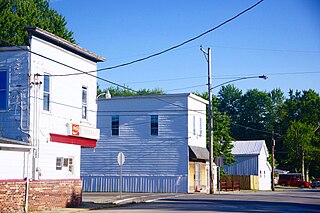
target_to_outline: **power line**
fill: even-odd
[[[51,58],[35,52],[28,49],[26,49],[20,46],[18,46],[2,39],[0,39],[0,41],[4,42],[10,45],[18,48],[24,51],[26,51],[53,62],[66,67],[74,70],[79,72],[81,72],[76,74],[86,74],[90,76],[100,80],[117,86],[123,88],[127,90],[130,90],[136,92],[135,90],[128,88],[130,87],[124,86],[119,84],[103,78],[92,74],[81,70],[79,69],[66,64],[58,61]],[[57,76],[66,76],[70,74],[65,74],[67,75],[50,75],[50,77]],[[71,73],[70,75],[72,75]],[[39,76],[41,76],[40,74]]]
[[[306,71],[304,72],[293,72],[279,73],[270,73],[266,75],[293,75],[308,74],[313,74],[320,73],[320,71]]]
[[[158,56],[170,51],[178,48],[199,38],[215,30],[232,21],[248,11],[252,9],[264,1],[265,0],[260,0],[260,1],[250,7],[246,9],[229,19],[220,24],[215,27],[210,29],[203,33],[179,44],[159,52],[139,59],[129,62],[110,67],[98,69],[93,71],[90,71],[86,72],[63,63],[35,52],[28,50],[27,51],[31,53],[44,58],[48,60],[52,61],[56,63],[72,69],[78,72],[78,73],[65,74],[59,75],[51,75],[51,77],[58,76],[69,76],[73,75],[86,74],[90,76],[94,77],[100,80],[117,86],[122,88],[136,92],[134,90],[122,85],[116,83],[111,81],[91,74],[93,72],[97,72],[105,70],[109,70],[121,67],[126,66],[142,61]],[[0,39],[1,41],[17,47],[22,48],[8,42],[4,40]]]
[[[271,134],[272,136],[273,132],[268,131],[264,130],[257,129],[250,127],[234,123],[235,122],[231,122],[231,124],[239,127],[244,128],[248,130],[250,130],[263,133],[270,134]],[[275,135],[282,136],[278,133],[274,133],[274,134]]]
[[[169,92],[174,91],[186,89],[194,88],[206,86],[208,84],[202,84],[200,85],[196,85],[187,87],[179,88],[168,90],[164,91],[166,92]]]
[[[194,76],[192,77],[185,77],[177,78],[163,79],[157,80],[141,81],[131,82],[127,82],[125,83],[132,84],[147,83],[162,82],[170,81],[183,80],[194,79],[199,78],[197,79],[202,78],[208,77],[206,76]]]
[[[109,83],[125,89],[125,90],[129,90],[135,93],[137,93],[139,92],[135,90],[130,88],[108,80],[94,75],[89,73],[87,73],[78,69],[57,61],[48,57],[42,55],[38,53],[32,51],[28,49],[27,50],[24,48],[20,46],[15,45],[7,41],[0,39],[0,41],[3,41],[24,51],[27,51],[33,54],[37,55],[46,59],[67,67],[78,71],[88,75],[94,77],[98,79]],[[195,112],[197,112],[201,114],[206,114],[198,111],[200,111],[201,110],[196,110],[190,109],[187,107],[181,106],[178,104],[172,103],[168,101],[166,101],[158,97],[152,96],[151,98],[164,102],[173,106],[176,106],[180,108],[189,110]],[[51,78],[51,75],[50,76]]]
[[[154,80],[141,81],[129,82],[125,82],[125,84],[135,84],[154,83],[163,82],[176,81],[194,79],[198,79],[205,78],[208,76],[192,76],[194,77],[189,77],[173,78]],[[301,72],[295,72],[275,73],[267,73],[265,74],[269,76],[274,75],[291,75],[310,74],[316,74],[320,73],[320,71],[305,71]],[[217,75],[213,76],[213,80],[226,80],[230,79],[247,77],[247,73],[246,75],[234,75],[231,74],[227,75]],[[175,88],[177,89],[165,90],[167,91],[171,91],[183,89],[185,88]],[[191,88],[201,86],[203,85],[195,85],[190,87],[185,87],[187,88]],[[257,73],[255,74],[251,74],[254,75],[260,75]]]
[[[114,69],[126,66],[146,60],[163,54],[170,51],[178,48],[186,44],[198,39],[203,36],[221,27],[237,18],[243,14],[249,11],[264,1],[265,0],[260,0],[260,1],[256,3],[250,7],[244,10],[231,18],[212,28],[192,38],[181,43],[171,47],[164,50],[150,55],[145,57],[128,62],[113,66],[99,69],[93,71],[89,71],[84,73],[77,73],[61,75],[54,75],[57,76],[65,76],[76,75],[95,72],[99,72],[101,71]]]
[[[275,49],[259,48],[242,47],[223,46],[215,45],[210,45],[210,46],[218,48],[235,49],[245,50],[256,51],[264,51],[279,52],[283,52],[300,53],[304,53],[319,54],[320,52],[320,51],[314,50],[296,50],[280,49]]]
[[[244,10],[231,18],[216,26],[190,39],[172,47],[166,49],[157,53],[132,61],[114,66],[95,70],[86,72],[68,65],[53,59],[32,51],[28,49],[27,51],[31,53],[64,66],[74,70],[78,72],[78,73],[69,74],[57,75],[51,75],[51,77],[58,76],[69,76],[73,75],[86,74],[97,79],[101,80],[106,82],[131,91],[136,92],[138,92],[130,88],[111,81],[91,74],[92,72],[96,72],[105,70],[109,70],[121,67],[126,66],[139,62],[158,56],[170,51],[176,49],[201,37],[221,27],[237,18],[248,11],[252,9],[264,1],[265,0],[260,0],[260,1],[256,3],[250,7]],[[154,98],[159,100],[179,107],[189,109],[173,103],[171,103],[166,101],[159,98],[154,97]],[[26,50],[21,47],[15,45],[1,39],[0,40],[13,46],[23,49],[25,52]],[[193,111],[198,111],[196,110],[190,110]]]

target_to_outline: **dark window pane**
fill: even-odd
[[[7,98],[6,93],[7,95],[6,91],[0,91],[0,110],[2,110],[6,109]]]
[[[43,92],[43,110],[48,111],[50,110],[50,79],[48,74],[46,74],[44,75]]]
[[[50,88],[49,75],[44,75],[44,92],[50,93],[49,92]]]
[[[5,71],[0,71],[0,90],[6,90],[7,88],[7,72]]]
[[[112,116],[112,135],[119,135],[119,116]]]
[[[87,118],[87,107],[86,106],[82,106],[82,118],[85,119]]]
[[[158,115],[151,115],[151,135],[158,135]]]
[[[49,99],[50,95],[46,93],[44,93],[43,102],[43,110],[49,111]]]
[[[82,117],[83,119],[87,119],[87,89],[86,87],[82,87]]]

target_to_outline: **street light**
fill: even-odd
[[[263,75],[257,76],[250,76],[242,77],[228,81],[212,87],[211,74],[211,50],[212,49],[208,48],[208,51],[205,51],[200,45],[200,50],[202,51],[205,56],[206,60],[208,64],[208,88],[209,116],[209,143],[210,147],[209,154],[209,170],[210,185],[209,183],[210,189],[210,194],[214,193],[214,182],[213,174],[214,176],[213,163],[213,126],[212,107],[212,91],[213,89],[232,82],[248,79],[255,78],[260,78],[266,80],[268,76]]]
[[[258,78],[266,80],[268,77],[264,75],[260,75],[258,76],[251,76],[241,77],[236,79],[230,80],[226,82],[220,84],[210,88],[212,89],[210,90],[217,88],[226,84],[231,83],[233,82],[247,79]]]
[[[96,100],[100,99],[98,98],[104,95],[105,99],[110,99],[111,97],[111,95],[108,89],[106,92],[103,92],[98,95],[97,94]]]

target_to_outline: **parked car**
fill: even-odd
[[[302,180],[302,175],[299,173],[288,173],[286,174],[280,174],[279,177],[278,184],[282,186],[295,186],[303,188],[309,188],[310,186],[310,182]]]
[[[317,178],[313,180],[311,184],[312,189],[313,188],[320,187],[320,178]]]

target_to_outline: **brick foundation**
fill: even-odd
[[[78,179],[76,180],[45,180],[29,181],[29,195],[28,197],[29,201],[28,203],[29,211],[34,211],[49,210],[54,208],[65,207],[72,207],[77,206],[81,203],[82,199],[82,181]],[[15,212],[24,212],[26,189],[26,180],[0,180],[0,213]]]

